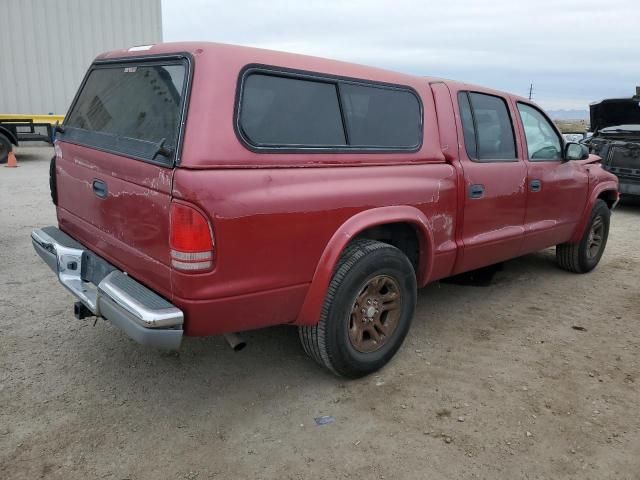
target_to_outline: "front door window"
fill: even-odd
[[[533,107],[522,103],[518,103],[518,109],[525,132],[529,161],[539,161],[562,160],[562,153],[561,141],[556,131],[548,120],[540,111]]]

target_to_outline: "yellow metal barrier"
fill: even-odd
[[[53,125],[57,122],[62,123],[64,119],[64,115],[40,115],[18,114],[0,114],[0,120],[32,121],[34,123],[39,124],[48,123]]]

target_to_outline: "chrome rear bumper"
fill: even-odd
[[[106,319],[123,330],[132,338],[142,344],[160,348],[175,349],[179,348],[183,333],[183,312],[148,288],[112,266],[63,232],[55,227],[46,227],[34,230],[31,234],[34,249],[58,277],[59,281],[95,315]],[[100,264],[97,275],[86,272],[88,265],[95,265]],[[92,257],[91,262],[87,261],[89,253]],[[85,278],[94,278],[93,283]]]

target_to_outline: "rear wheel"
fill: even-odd
[[[608,237],[611,213],[605,201],[598,199],[595,204],[591,214],[589,223],[580,241],[572,244],[567,243],[556,246],[556,255],[557,261],[560,267],[566,270],[577,273],[585,273],[594,269],[599,262],[605,249]]]
[[[0,164],[6,163],[8,158],[8,154],[11,152],[13,147],[11,141],[4,135],[0,133]]]
[[[384,243],[363,239],[353,241],[344,251],[331,280],[318,325],[299,327],[300,339],[307,354],[321,365],[339,375],[352,378],[360,377],[378,370],[388,362],[400,347],[409,329],[416,303],[416,282],[415,273],[409,260],[399,249]]]

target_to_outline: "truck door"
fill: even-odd
[[[536,251],[565,242],[570,238],[582,214],[588,196],[588,175],[585,168],[577,162],[563,161],[563,144],[560,134],[543,112],[533,105],[518,101],[516,105],[518,111],[526,144],[525,152],[528,172],[527,187],[527,210],[524,225],[524,238],[520,254],[524,254]]]
[[[496,263],[517,256],[522,247],[524,218],[526,209],[526,194],[527,166],[517,151],[521,150],[513,125],[514,110],[504,97],[479,92],[459,91],[452,100],[460,115],[458,130],[463,132],[459,137],[465,141],[459,143],[459,158],[463,174],[464,202],[463,219],[459,239],[462,243],[462,253],[458,258],[453,273],[460,273]]]

